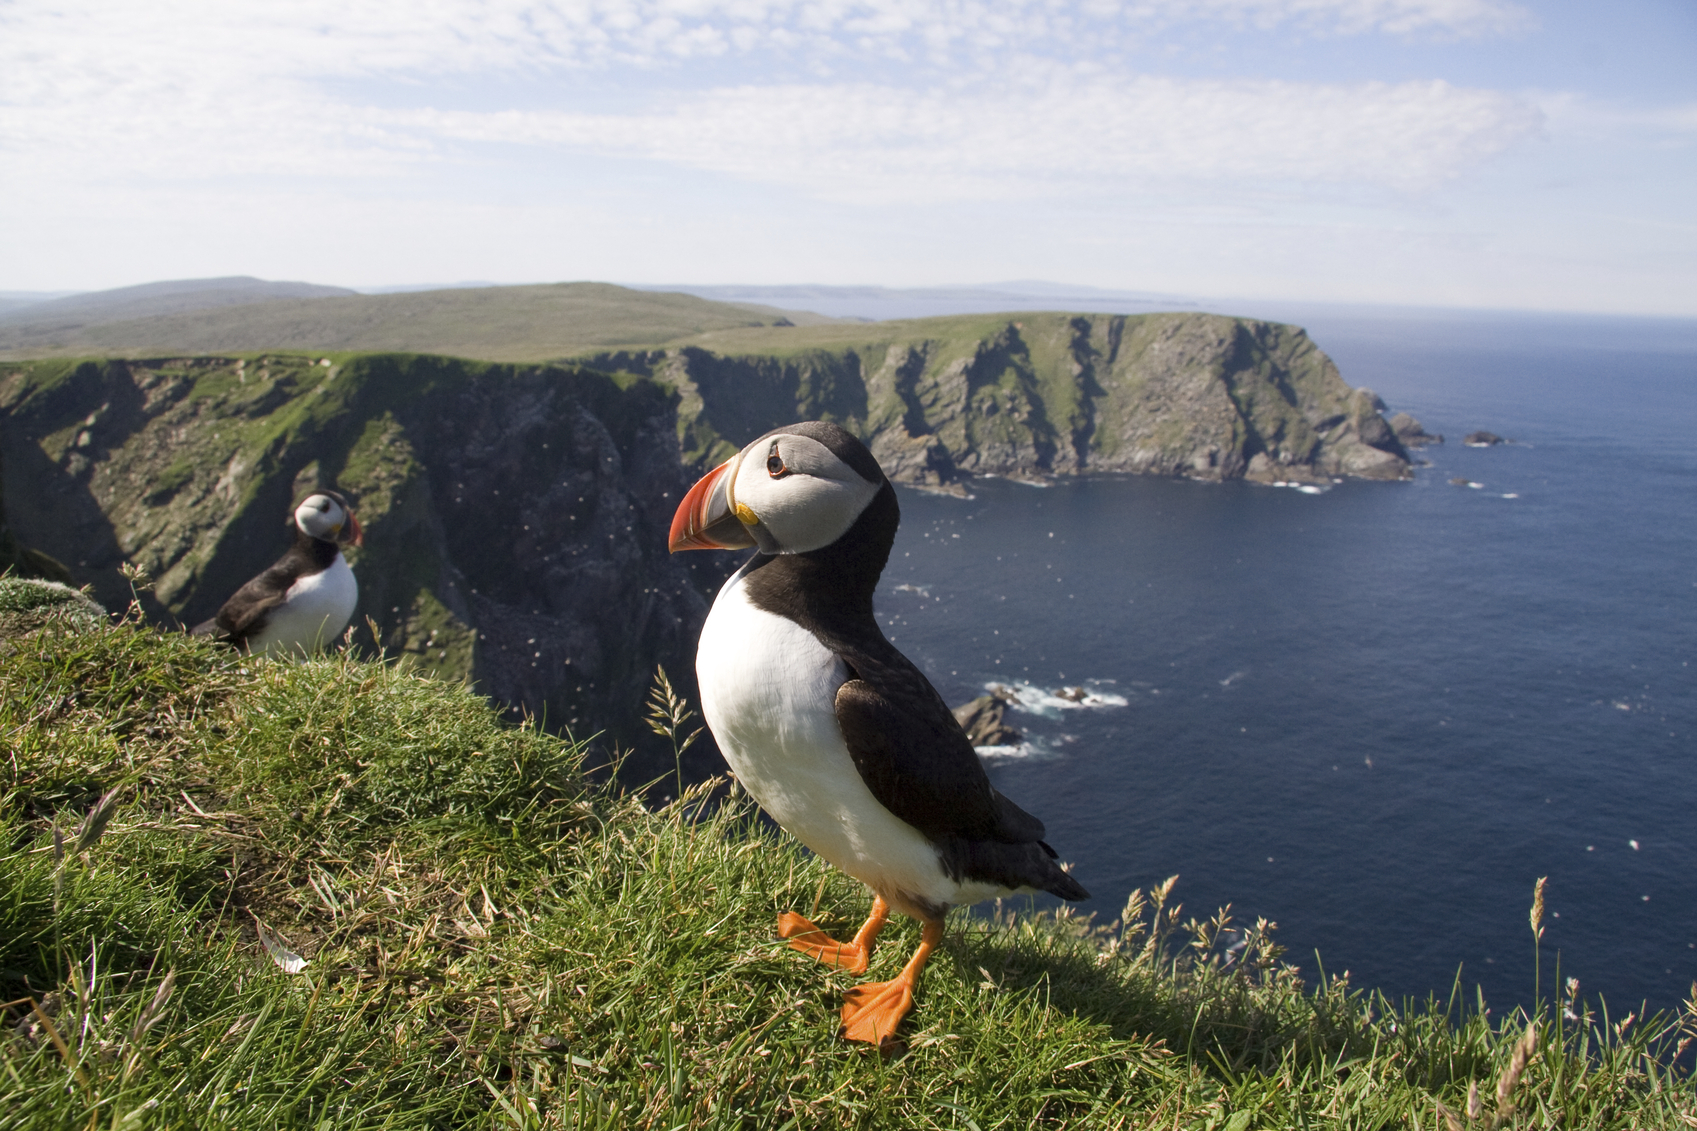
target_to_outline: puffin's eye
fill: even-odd
[[[767,459],[767,468],[770,476],[775,479],[789,474],[789,470],[784,464],[780,457],[775,450]]]

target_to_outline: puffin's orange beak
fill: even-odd
[[[355,546],[363,546],[363,532],[354,514],[350,510],[347,514],[347,525],[348,537],[344,540]]]
[[[735,514],[728,497],[728,489],[737,459],[733,457],[707,474],[687,492],[674,516],[669,533],[669,552],[692,549],[742,549],[756,546],[756,541]]]

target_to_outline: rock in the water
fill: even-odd
[[[1009,701],[997,695],[987,694],[954,709],[953,713],[974,746],[993,746],[1014,745],[1022,740],[1023,734],[1003,721]]]
[[[1448,481],[1450,485],[1478,489],[1484,486],[1480,483],[1463,477],[1455,477]]]
[[[1440,434],[1433,434],[1425,431],[1421,422],[1407,413],[1399,412],[1389,418],[1388,424],[1402,443],[1407,448],[1444,443],[1444,436]]]
[[[1471,447],[1486,447],[1498,445],[1505,443],[1503,438],[1491,432],[1481,430],[1472,432],[1464,437],[1464,445]]]

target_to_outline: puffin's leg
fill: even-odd
[[[918,976],[945,932],[943,919],[924,921],[921,944],[896,979],[883,983],[868,984],[849,989],[842,1010],[843,1034],[846,1038],[876,1045],[892,1034],[913,1004],[913,992]]]
[[[882,896],[876,895],[868,918],[850,943],[839,943],[807,919],[794,912],[783,912],[778,919],[778,935],[788,940],[788,945],[829,965],[857,974],[866,972],[872,943],[887,921],[890,909]]]

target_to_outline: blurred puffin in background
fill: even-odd
[[[337,491],[319,490],[307,496],[294,510],[290,522],[296,532],[292,546],[278,561],[242,586],[221,607],[215,617],[191,629],[194,635],[213,635],[244,650],[272,656],[312,654],[336,639],[348,624],[358,600],[358,584],[342,552],[343,544],[362,545],[362,531],[347,500]]]
[[[794,948],[852,974],[865,972],[874,940],[893,909],[923,922],[921,945],[896,978],[851,989],[841,1010],[844,1036],[880,1045],[910,1010],[919,973],[942,937],[947,908],[1020,892],[1046,891],[1068,900],[1088,899],[1088,892],[1057,863],[1041,822],[993,789],[972,745],[928,679],[887,640],[874,620],[873,597],[900,522],[896,492],[861,441],[831,423],[807,422],[774,429],[702,478],[685,496],[670,527],[669,549],[759,549],[720,590],[700,635],[697,668],[704,718],[739,782],[771,817],[815,853],[873,889],[872,913],[851,942],[839,942],[794,911],[779,916],[778,932]]]

